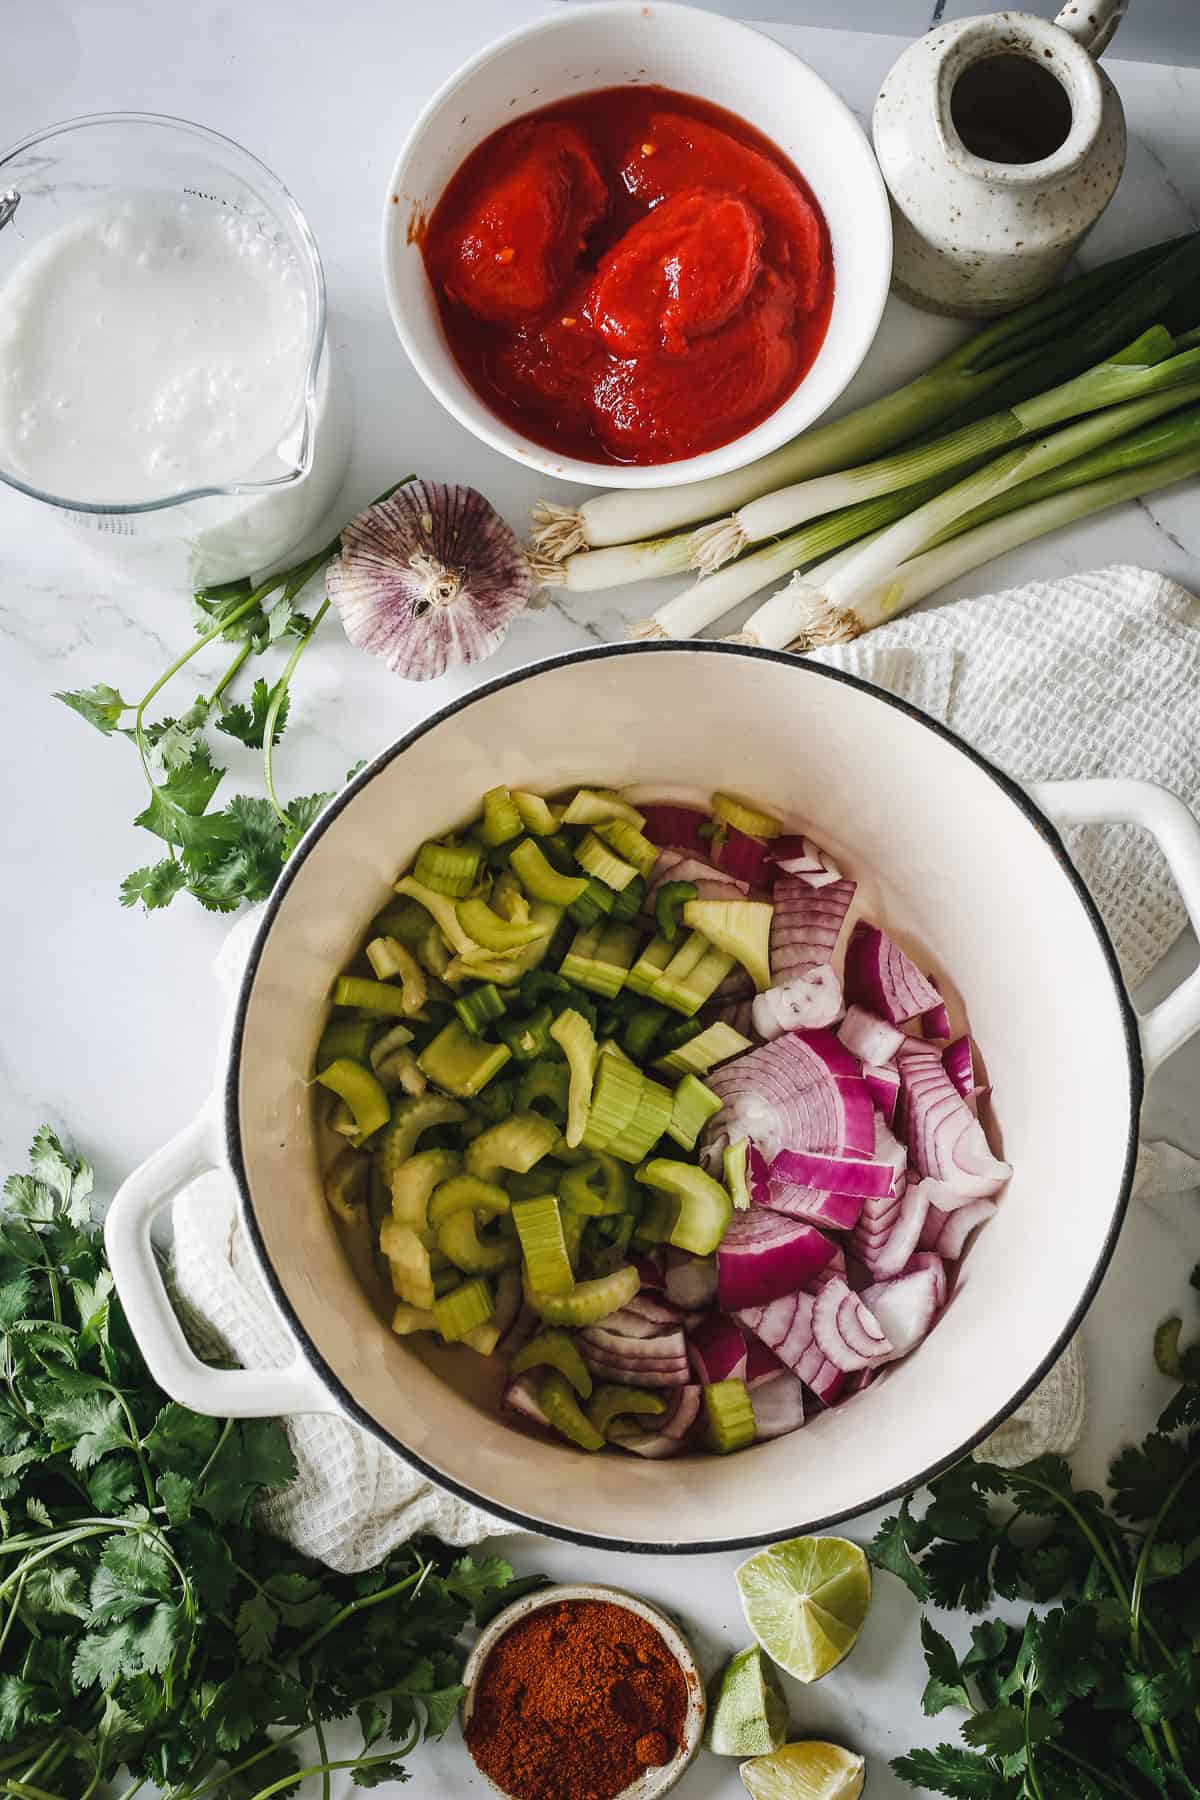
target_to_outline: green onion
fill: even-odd
[[[682,910],[686,902],[698,898],[698,889],[694,883],[685,881],[666,881],[658,889],[655,896],[655,914],[658,930],[669,943],[674,943],[679,931]]]
[[[485,1324],[491,1317],[493,1306],[490,1288],[484,1279],[475,1279],[461,1285],[445,1296],[435,1299],[432,1308],[437,1328],[445,1341],[450,1342],[462,1339],[477,1326]]]
[[[683,573],[692,566],[692,534],[684,533],[591,551],[581,550],[561,560],[549,555],[531,555],[530,566],[535,580],[542,585],[577,592],[593,592],[641,580]]]
[[[474,988],[455,1002],[455,1009],[462,1022],[473,1035],[481,1036],[490,1024],[504,1015],[507,1007],[495,984],[489,982]]]
[[[512,1217],[517,1230],[528,1276],[529,1285],[538,1295],[556,1295],[569,1293],[574,1284],[574,1277],[565,1241],[558,1200],[553,1194],[517,1201],[512,1208]]]
[[[418,851],[414,867],[414,877],[433,892],[455,898],[468,895],[478,879],[482,853],[477,844],[447,845],[428,841]]]

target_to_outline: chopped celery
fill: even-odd
[[[539,1333],[518,1351],[510,1363],[510,1376],[514,1378],[535,1367],[551,1367],[559,1370],[582,1400],[592,1396],[592,1378],[573,1339],[562,1329],[550,1329]]]
[[[656,937],[643,950],[638,960],[628,974],[626,985],[633,992],[647,996],[672,959],[672,945],[664,938]]]
[[[559,821],[548,802],[542,797],[527,791],[513,790],[512,799],[524,827],[535,836],[552,836],[558,828]]]
[[[425,1331],[432,1331],[436,1329],[436,1320],[431,1309],[421,1309],[404,1302],[398,1302],[394,1309],[391,1322],[391,1328],[396,1335],[404,1336]]]
[[[541,1292],[527,1283],[527,1297],[532,1307],[547,1324],[571,1327],[584,1327],[595,1324],[617,1311],[635,1297],[640,1287],[640,1275],[635,1265],[626,1263],[602,1278],[576,1283],[572,1291],[559,1294]]]
[[[422,1134],[432,1128],[459,1124],[467,1118],[465,1109],[457,1102],[439,1095],[427,1094],[421,1097],[402,1100],[394,1105],[390,1122],[379,1141],[376,1151],[376,1164],[386,1186],[391,1190],[396,1176],[412,1155]]]
[[[415,900],[425,907],[435,921],[450,948],[459,955],[473,947],[472,942],[459,923],[453,900],[427,886],[413,876],[405,876],[394,885],[397,893]]]
[[[491,908],[504,920],[511,924],[527,925],[531,916],[529,903],[516,876],[511,869],[506,869],[499,874],[494,881],[490,898]]]
[[[770,931],[773,908],[769,902],[742,900],[732,902],[692,900],[684,906],[684,922],[702,934],[714,947],[731,955],[744,966],[754,982],[757,992],[762,992],[771,986],[769,949]]]
[[[735,1209],[742,1210],[748,1209],[751,1203],[751,1196],[749,1184],[749,1139],[741,1138],[726,1145],[723,1154],[723,1170],[725,1185],[731,1197]]]
[[[548,1193],[556,1193],[563,1173],[563,1166],[554,1158],[546,1157],[526,1173],[514,1172],[507,1176],[506,1188],[511,1202],[540,1197]]]
[[[593,1029],[578,1010],[569,1009],[559,1014],[550,1029],[552,1037],[563,1050],[567,1060],[570,1078],[566,1139],[568,1147],[577,1148],[582,1141],[588,1118],[597,1061],[597,1050]]]
[[[411,1016],[420,1011],[428,996],[428,984],[426,974],[411,951],[397,939],[389,936],[381,936],[371,940],[366,947],[366,954],[376,977],[384,981],[399,978],[406,1016]]]
[[[611,998],[620,992],[637,951],[637,934],[632,926],[606,924],[578,932],[559,968],[564,977],[589,991]]]
[[[439,1261],[446,1261],[447,1267],[434,1267],[434,1283],[435,1297],[441,1298],[462,1284],[462,1269],[450,1264],[440,1251],[437,1253]],[[431,1252],[431,1265],[434,1260],[434,1252]]]
[[[521,1250],[518,1244],[500,1239],[484,1241],[479,1238],[476,1217],[468,1210],[452,1213],[439,1225],[437,1235],[438,1247],[456,1268],[467,1274],[490,1274],[520,1262]]]
[[[386,1028],[370,1046],[369,1059],[371,1066],[375,1068],[397,1049],[408,1047],[413,1041],[413,1032],[406,1024],[399,1024]]]
[[[654,1063],[654,1067],[664,1073],[703,1076],[713,1067],[751,1048],[750,1040],[723,1021],[718,1021],[701,1030],[698,1026]]]
[[[386,982],[366,978],[341,976],[336,979],[333,989],[334,1005],[361,1008],[375,1013],[405,1016],[408,1009],[403,989]]]
[[[490,982],[506,987],[514,985],[519,979],[522,971],[520,962],[515,958],[502,958],[481,949],[475,956],[456,957],[448,964],[444,978],[453,987],[467,981]]]
[[[479,878],[482,856],[478,844],[466,843],[451,845],[427,841],[418,851],[413,872],[416,880],[435,893],[455,899],[469,894]]]
[[[371,936],[392,936],[418,954],[429,930],[430,915],[427,909],[414,899],[404,898],[389,903],[372,921]]]
[[[622,1036],[623,1049],[635,1062],[642,1062],[648,1058],[652,1047],[669,1017],[667,1010],[653,1002],[647,1002],[632,1013],[626,1022]]]
[[[521,1004],[527,1008],[534,1008],[543,1003],[549,1003],[556,1012],[570,1003],[571,990],[570,985],[562,976],[554,972],[540,969],[522,976],[520,984]]]
[[[603,918],[612,913],[618,896],[602,882],[592,877],[582,895],[567,909],[574,922],[585,928],[594,926]]]
[[[721,1242],[732,1215],[732,1201],[726,1189],[697,1165],[666,1158],[655,1158],[637,1169],[637,1181],[678,1201],[679,1209],[668,1240],[672,1245],[700,1256],[711,1255]]]
[[[473,1036],[480,1037],[490,1024],[504,1015],[506,1011],[505,1003],[493,981],[474,988],[455,1002],[455,1009],[462,1023]]]
[[[655,896],[655,916],[658,930],[670,943],[674,942],[678,934],[683,906],[698,897],[698,890],[695,883],[686,881],[666,881],[658,889]]]
[[[623,1064],[630,1067],[637,1067],[633,1060],[617,1041],[615,1037],[605,1038],[599,1049],[599,1054],[603,1057],[610,1057]]]
[[[477,828],[477,835],[483,844],[490,847],[502,845],[520,836],[522,829],[521,815],[508,788],[503,785],[486,791],[482,799],[483,814],[482,820]]]
[[[658,849],[633,823],[623,819],[596,826],[596,833],[619,857],[633,865],[638,875],[645,879],[650,876],[658,859]]]
[[[587,887],[587,876],[574,877],[558,872],[549,862],[542,848],[531,839],[524,839],[512,853],[511,864],[531,898],[565,907],[580,897]]]
[[[486,1281],[477,1278],[463,1284],[447,1295],[435,1301],[432,1308],[437,1328],[445,1341],[451,1342],[463,1339],[478,1326],[485,1324],[492,1317],[492,1293]]]
[[[540,846],[548,863],[561,874],[574,875],[576,867],[573,838],[561,827],[561,820],[559,827],[553,834],[542,839]]]
[[[563,1205],[560,1210],[565,1246],[573,1275],[578,1271],[582,1255],[584,1237],[588,1223],[587,1216]]]
[[[558,930],[565,918],[565,907],[536,899],[529,902],[530,923],[538,925],[540,935],[529,944],[516,952],[513,957],[518,967],[521,980],[526,973],[537,970],[551,952],[558,949]]]
[[[503,955],[525,947],[543,935],[542,929],[533,922],[519,923],[507,921],[481,898],[477,897],[458,902],[456,910],[461,926],[477,944],[490,951]]]
[[[640,911],[646,892],[646,881],[639,876],[616,895],[610,915],[615,922],[627,922],[633,920]]]
[[[334,1097],[329,1110],[327,1122],[331,1130],[349,1140],[357,1147],[361,1147],[361,1138],[352,1112],[344,1100]]]
[[[729,826],[746,835],[763,839],[769,839],[779,836],[783,829],[782,822],[777,818],[751,806],[746,802],[728,793],[718,792],[713,794],[711,802],[712,817],[721,824]]]
[[[630,1124],[636,1115],[646,1079],[634,1065],[607,1052],[598,1058],[596,1077],[582,1142],[588,1150],[605,1150]]]
[[[754,1441],[756,1433],[755,1419],[750,1396],[743,1381],[739,1379],[730,1379],[705,1386],[703,1395],[710,1445],[721,1455],[747,1446]]]
[[[420,1228],[428,1226],[428,1204],[434,1189],[459,1173],[463,1159],[453,1150],[432,1149],[416,1153],[397,1168],[390,1181],[391,1213],[398,1222]]]
[[[557,1295],[568,1293],[574,1285],[574,1277],[566,1246],[557,1198],[551,1194],[515,1202],[512,1212],[524,1257],[529,1284],[538,1295]]]
[[[619,893],[639,874],[636,867],[619,856],[594,832],[589,831],[575,849],[576,860],[587,873]]]
[[[426,1091],[428,1083],[417,1062],[415,1054],[410,1048],[397,1048],[374,1065],[377,1077],[388,1093],[398,1089],[411,1096],[420,1096]]]
[[[387,1124],[391,1114],[391,1107],[386,1094],[378,1078],[361,1064],[342,1056],[330,1064],[315,1077],[318,1083],[340,1097],[350,1109],[358,1137],[361,1142]]]
[[[600,1277],[611,1273],[625,1261],[635,1226],[634,1213],[626,1213],[616,1217],[592,1222],[589,1229],[588,1255],[590,1272],[593,1277]]]
[[[612,790],[593,790],[582,788],[573,796],[564,813],[562,822],[567,826],[579,825],[594,826],[622,819],[638,830],[645,822],[645,816]]]
[[[651,997],[690,1017],[709,999],[733,966],[735,957],[709,944],[699,932],[693,930],[650,990]],[[688,906],[702,903],[690,902]]]
[[[342,1057],[360,1063],[368,1062],[374,1036],[380,1027],[378,1018],[356,1019],[343,1019],[333,1018],[324,1027],[317,1049],[315,1061],[318,1072]]]
[[[675,1088],[672,1115],[667,1127],[667,1134],[686,1151],[694,1149],[701,1131],[708,1120],[721,1110],[723,1103],[721,1098],[704,1085],[695,1075],[687,1074]]]
[[[496,1026],[496,1036],[506,1044],[519,1061],[530,1062],[543,1058],[552,1058],[558,1051],[550,1036],[550,1028],[554,1016],[549,1006],[542,1006],[526,1019],[502,1019]]]
[[[525,1174],[554,1151],[560,1137],[557,1126],[540,1114],[527,1111],[515,1113],[486,1130],[469,1146],[466,1155],[466,1168],[472,1175],[491,1182],[502,1170]]]
[[[665,1412],[667,1403],[661,1395],[620,1385],[605,1385],[595,1390],[588,1408],[588,1415],[595,1429],[607,1438],[612,1424],[625,1415],[658,1416]]]
[[[487,1125],[501,1122],[513,1111],[516,1101],[516,1081],[511,1077],[491,1082],[483,1092],[474,1098],[470,1118],[463,1128],[463,1140],[479,1136]]]
[[[538,1390],[538,1402],[548,1424],[578,1447],[590,1451],[603,1449],[605,1440],[582,1411],[566,1378],[555,1369],[543,1377]]]
[[[669,1125],[673,1108],[673,1097],[670,1090],[644,1077],[637,1111],[633,1118],[620,1134],[604,1146],[612,1156],[629,1163],[639,1163],[657,1143]]]
[[[461,1097],[469,1098],[478,1093],[511,1058],[508,1046],[485,1043],[471,1036],[457,1018],[446,1026],[422,1052],[418,1060],[421,1070],[435,1085]]]
[[[393,1287],[397,1297],[413,1306],[424,1309],[432,1307],[435,1294],[429,1250],[416,1229],[389,1217],[384,1220],[379,1233],[380,1248],[388,1263]]]
[[[669,1244],[680,1210],[680,1202],[675,1195],[655,1191],[648,1196],[635,1230],[635,1240],[642,1245]]]
[[[364,1217],[368,1191],[369,1161],[361,1152],[348,1147],[339,1152],[325,1173],[324,1190],[326,1201],[334,1215],[349,1224],[357,1223]]]
[[[564,1063],[539,1060],[523,1073],[517,1092],[517,1104],[524,1111],[531,1111],[544,1104],[553,1116],[565,1123],[569,1100],[570,1074]]]
[[[634,1195],[627,1171],[616,1159],[603,1153],[597,1153],[578,1166],[565,1171],[559,1182],[558,1193],[563,1205],[589,1217],[618,1215],[632,1207]]]
[[[490,1321],[474,1327],[462,1335],[460,1342],[480,1355],[489,1356],[493,1353],[500,1340],[502,1334],[497,1326]]]
[[[664,1028],[658,1043],[661,1059],[668,1055],[702,1034],[704,1027],[700,1021],[694,1018],[686,1018],[674,1016]]]
[[[427,1224],[436,1230],[447,1220],[461,1212],[473,1213],[477,1212],[486,1217],[494,1217],[509,1210],[509,1198],[502,1188],[473,1174],[455,1174],[436,1187],[429,1200],[427,1210]]]

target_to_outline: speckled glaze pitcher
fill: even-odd
[[[894,290],[925,310],[961,317],[984,317],[1009,310],[1044,290],[1107,205],[1119,182],[1126,156],[1126,130],[1120,97],[1095,60],[1112,38],[1128,0],[1071,0],[1052,23],[1025,12],[1002,12],[940,24],[903,54],[883,84],[873,113],[873,142],[891,197],[895,231]]]

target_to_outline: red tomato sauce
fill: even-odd
[[[480,143],[457,170],[430,218],[422,246],[449,345],[471,387],[507,425],[554,451],[593,462],[641,464],[678,460],[724,445],[763,421],[799,385],[823,343],[833,299],[834,273],[826,221],[802,176],[769,141],[742,120],[699,99],[655,87],[629,86],[588,93],[524,116]]]

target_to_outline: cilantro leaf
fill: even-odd
[[[216,728],[250,748],[262,749],[267,715],[273,691],[261,676],[253,686],[249,708],[243,703],[232,704],[216,718]],[[272,741],[277,744],[282,736],[286,725],[290,698],[285,691],[275,722]]]
[[[445,1579],[448,1589],[458,1597],[466,1601],[477,1621],[480,1607],[487,1605],[497,1592],[504,1591],[512,1579],[513,1571],[511,1564],[497,1556],[489,1556],[477,1561],[470,1553],[456,1559]]]
[[[866,1551],[872,1564],[893,1574],[903,1581],[920,1603],[930,1599],[929,1584],[919,1565],[913,1559],[911,1551],[923,1549],[930,1540],[921,1524],[910,1516],[910,1499],[904,1498],[899,1513],[884,1519]]]
[[[922,1695],[922,1708],[927,1716],[934,1716],[952,1706],[970,1712],[972,1704],[955,1651],[949,1641],[937,1632],[927,1617],[921,1620],[921,1641],[930,1678]]]
[[[1007,1800],[1017,1792],[1016,1786],[1004,1778],[987,1757],[943,1743],[935,1750],[917,1749],[892,1761],[891,1768],[900,1779],[915,1787],[950,1796],[952,1800]]]
[[[1026,1738],[1026,1722],[1022,1707],[1002,1705],[977,1713],[962,1725],[962,1736],[969,1745],[1003,1757],[1013,1755],[1024,1749]],[[1030,1709],[1028,1724],[1030,1743],[1037,1744],[1054,1735],[1057,1729],[1054,1718],[1044,1707],[1035,1706]]]
[[[453,1722],[466,1691],[460,1683],[452,1686],[427,1693],[421,1697],[425,1712],[425,1737],[435,1739],[442,1737]]]
[[[1120,1516],[1136,1521],[1152,1518],[1166,1500],[1171,1490],[1190,1463],[1186,1445],[1162,1434],[1153,1433],[1140,1446],[1127,1448],[1114,1459],[1110,1471],[1110,1480],[1115,1492],[1113,1508]]]
[[[134,871],[122,881],[119,896],[122,907],[131,908],[140,902],[147,911],[159,910],[167,905],[187,884],[187,874],[182,864],[169,856],[152,865],[147,865]]]
[[[126,702],[116,689],[107,684],[99,683],[87,689],[54,693],[53,697],[68,706],[106,736],[111,735],[118,725],[123,713],[132,709],[132,703]]]
[[[264,1593],[260,1590],[249,1595],[239,1608],[236,1619],[236,1627],[239,1652],[247,1663],[262,1662],[269,1654],[280,1624],[279,1614]]]

